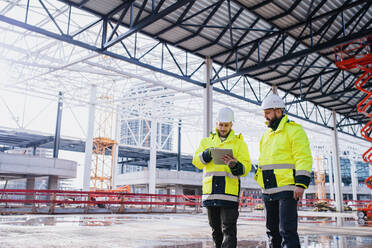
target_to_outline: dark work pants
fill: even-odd
[[[269,240],[269,248],[296,248],[300,247],[299,237],[297,231],[298,218],[297,209],[297,201],[293,199],[278,199],[280,200],[266,201],[265,200],[266,223],[267,233]]]
[[[239,214],[238,207],[207,207],[208,216],[209,224],[212,229],[212,235],[216,248],[237,248],[237,221]]]

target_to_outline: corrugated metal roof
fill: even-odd
[[[138,17],[139,22],[145,18],[154,17],[154,21],[138,31],[202,57],[211,56],[214,62],[221,65],[225,63],[232,72],[248,72],[245,74],[268,84],[278,84],[279,88],[314,103],[327,108],[337,102],[341,115],[355,109],[358,100],[363,94],[356,94],[353,100],[349,98],[356,92],[346,93],[350,87],[342,88],[356,80],[360,73],[355,73],[349,77],[351,72],[339,73],[333,62],[334,57],[332,44],[339,44],[339,39],[360,34],[371,28],[372,12],[372,1],[306,0],[299,1],[285,0],[259,1],[253,0],[215,0],[177,1],[173,0],[155,1],[155,7],[162,2],[159,12],[153,13],[153,1],[135,0],[132,11],[127,11],[122,22],[124,26],[131,28],[131,21]],[[127,3],[120,0],[90,0],[85,2],[80,7],[85,10],[105,16]],[[185,4],[157,20],[156,15],[171,6],[181,2]],[[284,57],[287,59],[268,66],[259,67],[266,62],[278,60]],[[83,3],[81,0],[60,0],[77,4]],[[118,20],[121,12],[113,14],[114,20]],[[345,90],[345,95],[337,94],[341,89]],[[298,52],[307,51],[302,55],[292,55]],[[326,101],[334,99],[334,103],[330,104]],[[321,49],[316,46],[328,44]],[[259,42],[260,58],[257,50]],[[188,12],[180,19],[186,9]],[[345,34],[342,28],[345,24]],[[233,21],[234,15],[238,17]],[[139,18],[138,13],[142,13]],[[288,53],[292,48],[292,53]]]

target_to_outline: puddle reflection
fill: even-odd
[[[74,226],[104,226],[119,225],[124,224],[131,220],[140,221],[157,220],[155,219],[167,220],[171,217],[163,216],[153,216],[149,215],[141,216],[98,216],[100,215],[90,216],[85,215],[81,216],[75,216],[71,215],[67,216],[22,216],[12,217],[14,216],[1,217],[0,224],[6,225],[23,226],[67,226],[65,225]]]
[[[155,220],[171,220],[178,217],[162,215],[75,215],[41,216],[26,215],[22,216],[0,216],[0,225],[21,226],[64,226],[68,227],[73,226],[107,226],[124,225],[130,223],[143,221],[145,225]],[[300,238],[302,247],[311,248],[345,248],[349,247],[358,248],[372,248],[372,231],[370,236],[366,237],[358,236],[312,235],[301,235]],[[181,238],[176,240],[154,240],[147,244],[140,246],[141,248],[212,248],[214,243],[209,239],[204,240],[186,239]],[[314,229],[318,225],[329,226],[329,235],[332,231],[332,227],[337,225],[337,218],[304,217],[300,219],[300,223],[304,223],[308,225],[314,225]],[[255,237],[257,240],[238,240],[238,248],[247,248],[251,247],[262,248],[266,248],[267,245],[264,236],[260,237]],[[342,220],[344,226],[360,226],[355,220],[346,218]],[[257,221],[254,216],[245,216],[240,219],[247,221]],[[371,223],[367,223],[369,226]]]
[[[311,235],[307,236],[303,236],[300,238],[302,247],[311,248],[346,248],[350,247],[357,248],[372,248],[372,237],[346,236],[342,236]],[[162,244],[157,245],[141,246],[141,248],[214,248],[212,241],[200,241],[196,242],[182,243],[182,241],[167,241]],[[262,240],[239,240],[237,248],[267,248],[267,242]]]

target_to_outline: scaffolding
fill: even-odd
[[[98,129],[97,131],[98,137],[93,139],[93,165],[91,168],[91,175],[90,180],[91,190],[109,190],[113,189],[113,171],[115,167],[115,149],[118,144],[116,140],[112,139],[113,135],[114,112],[114,108],[112,108],[111,111],[100,111],[98,117]],[[104,94],[100,95],[100,100],[108,103],[113,102],[113,92],[110,90]],[[112,86],[111,89],[115,89]]]
[[[316,198],[320,200],[323,199],[327,199],[326,195],[325,176],[324,161],[322,157],[318,156],[314,158],[316,167],[314,172],[314,176],[316,188]]]
[[[114,162],[114,147],[118,144],[115,140],[103,137],[99,137],[93,139],[94,149],[93,151],[94,155],[94,162],[91,173],[91,184],[93,190],[101,189],[112,189],[112,181]]]

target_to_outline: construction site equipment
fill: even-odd
[[[361,130],[361,134],[367,141],[372,142],[371,132],[372,133],[372,114],[368,112],[372,104],[372,92],[365,88],[363,88],[372,76],[372,35],[364,38],[335,47],[335,62],[337,67],[343,70],[362,71],[363,73],[354,84],[356,88],[367,95],[361,100],[357,106],[357,111],[367,116],[371,119]],[[361,224],[365,224],[368,218],[372,218],[372,202],[364,208],[358,208],[358,222]],[[363,160],[371,165],[372,161],[372,145],[363,155]],[[372,175],[364,181],[368,187],[372,190]]]
[[[89,195],[89,199],[94,202],[99,201],[105,201],[107,196],[106,195],[102,196],[102,192],[109,194],[109,201],[124,201],[125,197],[124,194],[129,193],[130,193],[130,186],[128,185],[127,185],[114,189],[102,190],[98,191],[98,194],[95,193],[95,191],[91,191],[91,192]],[[106,206],[103,204],[97,204],[98,207],[103,208]],[[92,203],[87,206],[93,206],[96,204]],[[123,203],[120,208],[123,209],[124,207]],[[112,193],[120,193],[118,194],[110,194]]]
[[[314,207],[313,211],[319,212],[332,211],[336,211],[336,208],[329,204],[329,202],[325,201],[317,201],[315,202],[314,203]]]
[[[372,219],[372,202],[370,202],[367,206],[367,207],[357,209],[358,221],[359,224],[366,224],[366,223],[368,219]],[[366,185],[371,189],[372,189],[372,176],[371,176],[365,180]]]
[[[369,81],[372,76],[372,35],[364,38],[335,47],[335,62],[337,67],[343,70],[360,70],[364,73],[356,80],[355,85],[356,88],[366,94],[366,95],[360,102],[357,106],[357,111],[367,116],[371,119],[361,130],[361,135],[368,141],[372,142],[371,132],[372,132],[372,115],[367,111],[372,104],[372,92],[362,87]],[[365,162],[372,163],[372,146],[363,154],[363,159]]]

